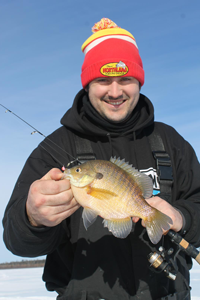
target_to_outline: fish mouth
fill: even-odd
[[[61,179],[68,179],[69,180],[71,185],[78,187],[80,187],[80,179],[78,180],[74,180],[74,178],[71,174],[67,173],[68,174],[64,173]]]
[[[72,177],[71,173],[70,175],[70,170],[68,170],[66,169],[63,174],[63,175],[61,179],[69,179],[69,181]]]

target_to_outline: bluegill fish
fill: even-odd
[[[172,223],[171,218],[149,205],[144,199],[152,196],[153,188],[152,179],[148,176],[141,173],[123,160],[117,159],[115,157],[110,159],[110,161],[100,160],[92,160],[77,166],[65,170],[63,177],[69,179],[71,184],[71,188],[75,198],[80,205],[84,208],[82,216],[84,225],[86,229],[95,221],[98,215],[103,218],[104,227],[107,227],[115,237],[122,238],[126,238],[131,231],[132,227],[132,218],[130,217],[136,216],[144,220],[148,235],[152,243],[157,244],[162,236],[164,230],[169,230]]]

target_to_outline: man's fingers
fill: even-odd
[[[45,195],[57,195],[61,193],[70,189],[71,187],[70,182],[68,179],[60,180],[60,179],[62,176],[62,171],[60,175],[58,171],[57,173],[57,169],[53,169],[56,171],[51,173],[49,172],[41,179],[36,181],[32,184],[31,189],[32,193],[37,193]],[[58,178],[56,179],[51,179],[52,173],[54,178]]]
[[[67,178],[62,180],[63,173],[61,170],[54,168],[47,173],[39,180],[34,181],[31,185],[29,191],[27,200],[26,205],[27,214],[31,224],[34,226],[54,226],[60,223],[63,219],[68,217],[80,207],[80,206],[75,199],[72,192],[70,182]]]
[[[76,201],[74,198],[69,202],[71,203],[67,203],[55,206],[48,207],[48,209],[51,209],[51,214],[53,215],[57,215],[62,213],[65,212],[78,209],[80,206]]]
[[[76,205],[66,210],[62,210],[62,211],[56,214],[52,214],[49,218],[44,220],[44,225],[50,227],[55,226],[59,224],[65,219],[71,216],[80,206],[79,204]]]
[[[46,196],[46,201],[45,205],[51,207],[55,207],[64,206],[66,210],[69,207],[75,206],[77,203],[77,202],[74,197],[72,191],[70,190],[72,189],[68,190],[56,195],[50,195]]]
[[[132,217],[132,221],[135,223],[139,221],[140,218],[138,217]]]
[[[52,169],[41,178],[41,180],[53,180],[57,181],[61,179],[63,175],[63,173],[60,169],[56,168],[54,168]]]

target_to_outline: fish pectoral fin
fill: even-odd
[[[161,212],[157,210],[155,210],[154,216],[151,217],[150,220],[144,220],[145,225],[147,230],[148,235],[150,239],[153,244],[157,244],[160,240],[163,234],[163,230],[166,231],[170,229],[170,224],[174,224],[173,223],[170,217]]]
[[[85,229],[87,230],[88,227],[94,223],[96,219],[98,214],[93,210],[89,208],[85,207],[82,214],[83,221]]]
[[[129,216],[128,218],[122,219],[109,220],[103,219],[104,227],[107,227],[110,232],[112,232],[113,235],[118,238],[126,238],[131,231],[132,227],[132,220]]]
[[[117,197],[117,193],[116,195],[115,193],[108,190],[96,188],[94,188],[90,186],[88,186],[87,189],[87,194],[91,195],[91,196],[100,200],[108,200],[114,197]]]

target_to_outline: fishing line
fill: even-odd
[[[75,160],[73,161],[71,161],[67,166],[76,161],[80,162],[78,160],[68,152],[62,148],[46,136],[41,132],[34,127],[22,118],[6,107],[4,105],[0,104],[4,109],[6,109],[5,113],[9,112],[19,119],[34,130],[31,134],[32,135],[36,133],[40,134],[42,136],[47,140],[49,141],[55,146],[61,150],[72,158]],[[64,165],[49,151],[43,146],[40,143],[40,147],[41,147],[51,155],[57,162],[63,166],[62,168],[65,169]],[[64,158],[66,157],[60,153],[56,150],[49,144],[44,140],[42,142],[47,144],[47,145],[61,156]]]
[[[62,170],[64,171],[65,169],[64,164],[49,151],[41,144],[38,145],[42,148],[48,153],[52,156],[52,158],[62,166]],[[57,151],[44,140],[43,139],[42,143],[45,143],[51,148],[58,153]],[[65,157],[65,156],[59,153],[59,155],[63,157],[64,159]]]

